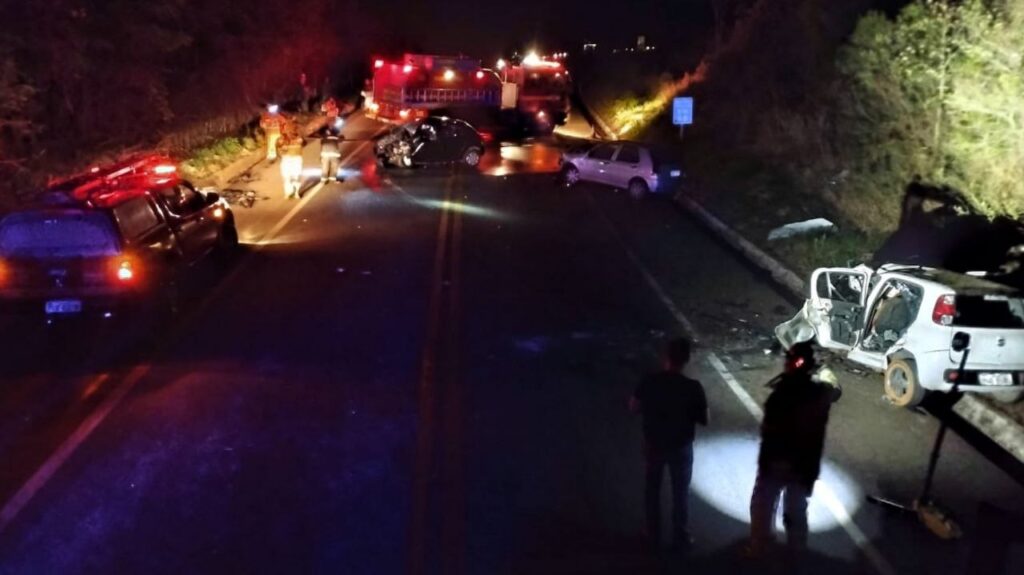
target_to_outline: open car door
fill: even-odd
[[[808,302],[805,312],[808,320],[815,330],[817,342],[823,347],[830,349],[848,351],[856,344],[863,330],[865,307],[871,270],[862,266],[855,269],[847,268],[825,268],[816,270],[811,279],[811,298]]]

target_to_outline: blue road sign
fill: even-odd
[[[693,108],[694,102],[692,97],[677,97],[673,99],[673,112],[672,116],[674,125],[691,125],[693,122]]]

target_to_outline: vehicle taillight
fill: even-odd
[[[377,69],[383,68],[385,64],[384,60],[380,59],[376,59],[374,63],[374,67]]]
[[[115,258],[112,263],[114,269],[114,273],[117,280],[122,283],[128,283],[133,281],[136,277],[136,270],[131,260],[126,258]]]
[[[402,109],[401,111],[400,109],[399,115],[401,119],[408,119],[410,114],[410,110],[406,109]]]
[[[947,326],[952,325],[956,315],[955,295],[947,294],[939,297],[936,302],[932,313],[933,322],[937,324]]]
[[[410,74],[413,70],[413,66],[408,64],[404,65],[402,70],[404,74]]]

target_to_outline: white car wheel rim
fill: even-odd
[[[889,387],[897,397],[903,397],[908,393],[909,387],[909,381],[906,372],[901,368],[897,368],[892,371],[889,379],[890,383]]]

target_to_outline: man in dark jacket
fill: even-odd
[[[831,406],[842,395],[838,386],[813,379],[816,366],[812,344],[808,342],[796,343],[787,353],[785,371],[774,383],[775,388],[766,402],[762,424],[762,439],[758,463],[758,473],[751,500],[751,538],[748,552],[753,555],[760,555],[774,539],[773,528],[775,513],[778,503],[782,499],[787,540],[791,550],[798,552],[806,547],[808,531],[807,518],[807,500],[819,475],[826,430]]]
[[[700,383],[687,377],[682,373],[690,358],[690,342],[684,339],[678,339],[669,343],[664,356],[664,370],[647,377],[640,383],[630,401],[630,411],[642,414],[645,443],[646,471],[645,497],[647,525],[647,535],[654,550],[660,548],[660,491],[664,468],[668,468],[672,486],[673,508],[673,542],[677,548],[689,546],[693,541],[687,529],[689,485],[692,477],[693,445],[696,424],[708,425],[709,416],[705,393]]]

